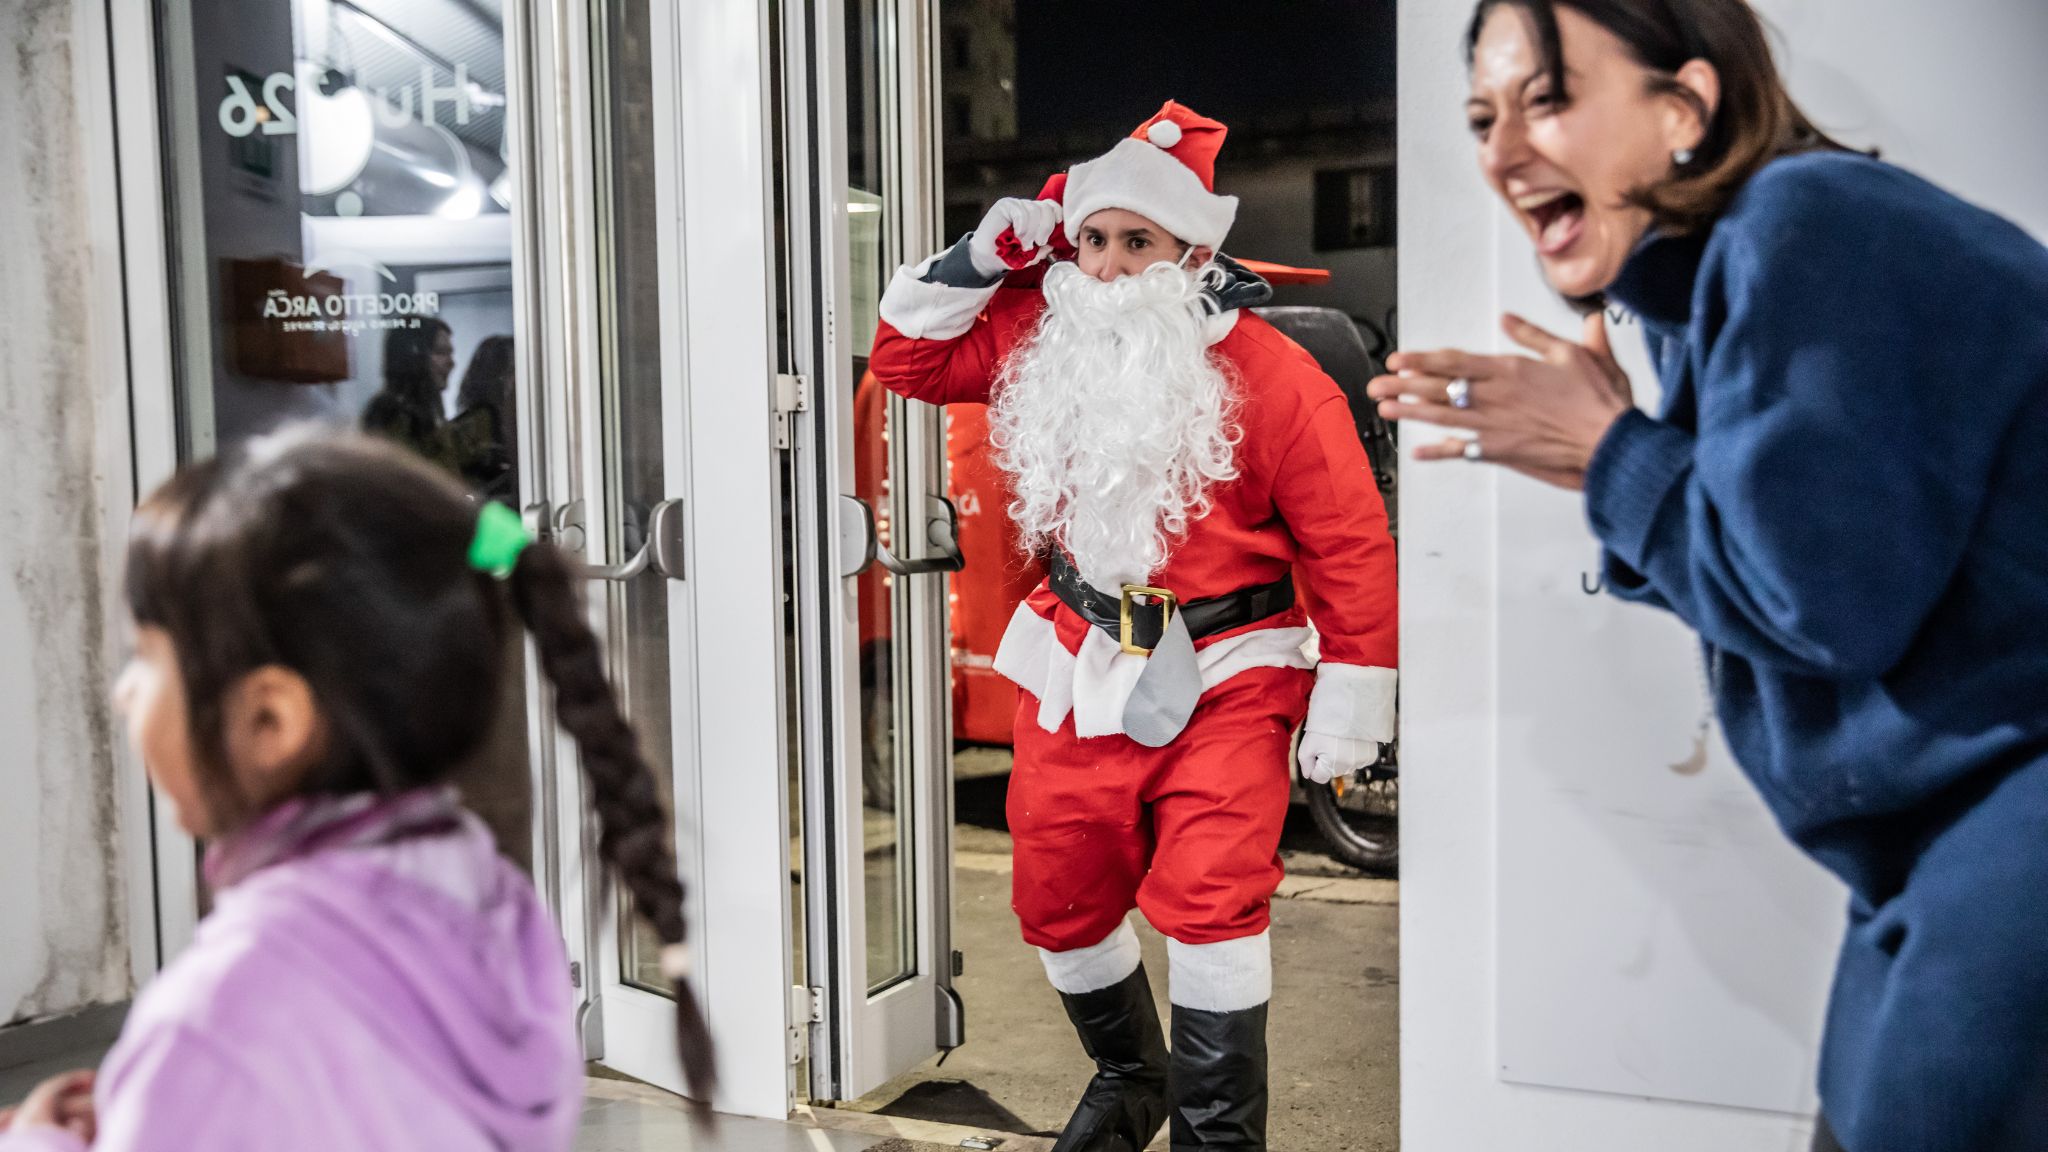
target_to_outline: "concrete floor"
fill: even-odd
[[[1296,812],[1282,849],[1291,874],[1274,909],[1275,999],[1269,1034],[1271,1069],[1270,1146],[1295,1152],[1376,1152],[1398,1148],[1398,884],[1363,878],[1320,854],[1305,812]],[[847,1108],[968,1126],[977,1130],[1050,1135],[1064,1122],[1091,1071],[1033,950],[1023,943],[1009,903],[1009,837],[993,825],[1002,781],[984,776],[980,796],[974,780],[962,780],[957,801],[963,823],[956,828],[955,943],[966,955],[966,969],[957,986],[967,1006],[968,1042],[943,1062],[918,1068]],[[1164,939],[1134,915],[1163,1018],[1167,1018]]]
[[[940,1126],[906,1122],[880,1123],[865,1131],[836,1128],[838,1117],[797,1117],[790,1123],[720,1115],[709,1129],[696,1121],[682,1099],[643,1084],[596,1077],[589,1081],[575,1152],[926,1152],[931,1149],[958,1148],[969,1134]],[[0,1069],[0,1102],[17,1103],[41,1080],[74,1068],[98,1065],[111,1038],[57,1048]],[[1033,1152],[1038,1142],[1018,1141],[996,1145],[1004,1152]]]
[[[645,1097],[613,1092],[608,1084],[593,1082],[591,1095],[587,1096],[575,1152],[802,1152],[868,1152],[884,1142],[883,1137],[828,1131],[742,1117],[719,1116],[713,1128],[702,1127],[672,1096],[664,1100],[655,1089],[644,1089]]]
[[[607,1077],[590,1079],[576,1152],[845,1152],[937,1152],[948,1149],[980,1149],[1004,1152],[1049,1152],[1052,1140],[927,1121],[845,1110],[800,1108],[786,1123],[727,1116],[715,1117],[715,1126],[706,1126],[689,1114],[680,1099],[647,1085]]]
[[[858,1102],[800,1112],[789,1124],[721,1116],[716,1132],[697,1127],[676,1098],[639,1084],[592,1080],[577,1152],[928,1152],[966,1147],[1016,1152],[1047,1152],[1090,1071],[1034,951],[1022,943],[1009,903],[1009,837],[998,829],[965,822],[956,828],[955,932],[968,966],[958,985],[968,1009],[968,1043],[945,1060],[916,1069]],[[1282,846],[1290,874],[1274,909],[1275,1001],[1270,1031],[1271,1087],[1270,1147],[1291,1152],[1390,1152],[1398,1147],[1398,884],[1363,878],[1319,853],[1304,813],[1296,812]],[[991,772],[964,780],[958,800],[963,819],[996,824],[1001,780]],[[1135,916],[1162,1013],[1166,1013],[1164,940]],[[1165,1149],[1164,1133],[1151,1147]]]

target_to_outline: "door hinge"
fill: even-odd
[[[570,982],[573,988],[581,989],[583,985],[581,961],[571,961],[569,967]]]
[[[823,1022],[824,989],[819,987],[791,986],[790,991],[790,1024],[788,1028],[788,1049],[792,1066],[808,1057],[810,1028]]]
[[[795,414],[810,411],[809,383],[807,377],[800,374],[778,373],[774,380],[774,447],[779,450],[790,449],[792,441],[792,418]]]
[[[965,966],[964,952],[955,949],[952,953],[952,976],[957,979],[964,976]]]

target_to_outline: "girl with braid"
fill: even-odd
[[[180,472],[137,510],[125,583],[136,648],[115,692],[140,758],[184,829],[207,843],[205,872],[216,901],[190,947],[141,994],[103,1067],[50,1080],[0,1121],[0,1152],[305,1149],[446,1152],[570,1149],[582,1099],[582,1068],[564,945],[535,892],[445,782],[482,745],[507,668],[508,630],[523,626],[535,643],[564,727],[580,745],[607,862],[665,943],[662,970],[675,984],[681,1057],[695,1097],[709,1099],[713,1069],[706,1027],[685,976],[683,895],[655,782],[614,697],[580,603],[581,575],[553,546],[528,542],[517,516],[502,505],[472,503],[453,477],[380,441],[286,433]]]

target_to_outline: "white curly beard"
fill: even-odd
[[[1048,307],[1035,334],[1015,350],[1002,367],[990,412],[991,441],[1016,495],[1008,509],[1029,552],[1051,543],[1065,549],[1086,581],[1105,591],[1146,580],[1166,562],[1172,542],[1210,510],[1210,485],[1236,478],[1234,392],[1230,377],[1208,351],[1206,311],[1197,278],[1171,264],[1156,264],[1142,273],[1103,284],[1069,263],[1053,266],[1042,283]]]

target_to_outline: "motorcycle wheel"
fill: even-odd
[[[1392,878],[1398,875],[1399,841],[1398,776],[1385,761],[1349,780],[1343,797],[1339,797],[1334,787],[1304,782],[1308,806],[1315,825],[1336,859],[1370,874]]]

